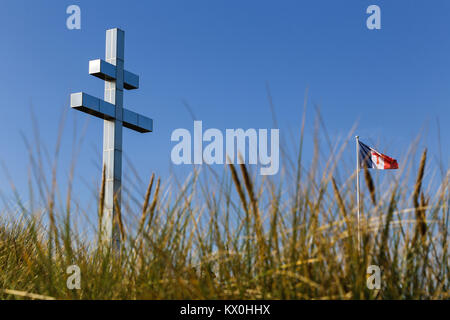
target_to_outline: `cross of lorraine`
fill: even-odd
[[[106,30],[106,60],[98,59],[89,62],[89,74],[105,81],[104,100],[92,96],[82,92],[71,94],[71,108],[84,112],[104,120],[103,143],[103,166],[105,183],[104,204],[100,228],[103,242],[111,245],[116,249],[120,248],[120,236],[117,217],[120,211],[121,195],[122,153],[122,128],[125,127],[141,133],[153,132],[153,120],[123,107],[123,91],[137,89],[139,85],[139,77],[124,69],[124,31],[116,28]]]

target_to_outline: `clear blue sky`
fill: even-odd
[[[428,1],[335,0],[331,1],[237,1],[232,0],[184,1],[2,1],[0,25],[2,75],[0,82],[1,101],[0,156],[18,187],[26,189],[29,159],[20,132],[32,140],[31,105],[40,128],[40,138],[50,151],[54,149],[61,113],[67,111],[60,162],[60,177],[64,182],[70,162],[74,124],[80,134],[87,124],[86,135],[77,163],[75,192],[79,198],[89,192],[87,184],[100,182],[103,122],[99,120],[68,108],[69,93],[81,91],[103,98],[103,81],[88,75],[88,60],[104,57],[105,29],[116,27],[125,30],[125,68],[140,75],[140,90],[125,92],[124,106],[153,118],[155,131],[144,135],[124,129],[124,154],[131,159],[143,179],[147,180],[153,171],[164,178],[169,175],[172,131],[178,127],[192,130],[193,122],[182,101],[187,101],[198,119],[203,121],[204,128],[272,128],[272,118],[266,96],[266,81],[270,84],[282,136],[290,142],[290,132],[299,132],[305,88],[309,88],[308,136],[312,134],[313,104],[319,105],[331,136],[344,136],[358,119],[360,139],[398,159],[423,127],[427,135],[422,145],[428,145],[433,155],[437,157],[435,119],[440,118],[443,159],[449,160],[450,78],[450,2],[442,0]],[[80,5],[82,15],[81,30],[67,30],[66,25],[66,7],[72,4]],[[380,5],[382,29],[371,31],[366,28],[366,8],[372,4]],[[5,195],[8,191],[9,185],[3,178],[0,187]],[[310,144],[306,144],[306,157],[310,155]],[[346,159],[354,160],[353,148]]]

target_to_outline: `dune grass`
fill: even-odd
[[[123,219],[118,223],[123,243],[120,252],[114,252],[106,245],[98,245],[95,236],[90,239],[77,234],[71,218],[76,211],[71,200],[69,187],[65,208],[56,210],[55,201],[56,178],[39,190],[47,200],[42,206],[29,208],[19,203],[14,219],[1,218],[0,223],[0,299],[449,299],[448,225],[449,215],[449,169],[441,170],[440,180],[426,178],[432,170],[428,165],[427,151],[422,151],[418,169],[414,170],[414,147],[401,164],[401,170],[396,171],[380,185],[372,176],[375,172],[366,170],[361,171],[361,250],[357,242],[355,171],[348,167],[342,173],[340,156],[351,137],[331,148],[333,158],[323,156],[317,135],[313,156],[307,169],[302,157],[303,125],[297,160],[285,160],[279,178],[259,177],[244,165],[227,165],[220,174],[207,166],[200,171],[196,167],[182,185],[163,183],[153,175],[142,195],[134,194],[136,213],[127,205],[122,207],[122,217],[137,217],[134,221]],[[382,275],[380,290],[369,290],[366,285],[368,265],[379,265]],[[81,290],[67,289],[67,267],[74,264],[81,269]],[[103,195],[101,185],[98,192],[98,212],[102,212]],[[434,187],[424,185],[425,181]]]

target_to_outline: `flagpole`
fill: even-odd
[[[360,252],[360,243],[361,245],[360,238],[360,191],[359,174],[360,170],[359,143],[359,136],[355,136],[356,140],[356,158],[357,170],[356,174],[357,194],[357,236],[358,248],[358,252]]]

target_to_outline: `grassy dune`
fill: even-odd
[[[355,172],[349,167],[342,173],[342,161],[338,159],[346,143],[332,147],[334,159],[323,157],[317,139],[311,165],[306,170],[302,156],[303,134],[295,161],[285,161],[279,178],[256,176],[246,165],[227,165],[221,174],[206,166],[201,173],[194,167],[190,177],[181,185],[166,185],[153,176],[141,196],[133,195],[139,212],[128,212],[130,206],[123,206],[122,217],[136,216],[135,221],[118,221],[123,244],[120,253],[114,253],[106,246],[76,234],[72,219],[75,211],[68,193],[65,209],[55,209],[55,179],[40,191],[45,193],[46,203],[33,211],[18,202],[20,220],[3,218],[0,223],[0,299],[300,299],[449,299],[448,223],[449,217],[449,169],[441,167],[439,178],[427,179],[434,168],[430,168],[426,150],[417,150],[421,162],[411,160],[400,162],[402,169],[396,171],[380,185],[371,175],[375,171],[362,170],[361,175],[362,216],[361,221],[361,249],[358,251],[355,194]],[[382,274],[380,290],[368,290],[366,283],[368,265],[379,265]],[[81,269],[81,290],[68,290],[66,268],[73,263]],[[98,201],[99,213],[103,206],[101,186]],[[414,147],[406,159],[413,159]]]

